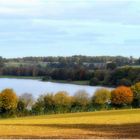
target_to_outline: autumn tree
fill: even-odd
[[[34,103],[34,98],[32,94],[28,93],[25,93],[23,94],[19,97],[19,101],[20,99],[23,103],[24,102],[26,109],[29,109],[29,111]]]
[[[133,90],[134,98],[132,104],[134,107],[140,107],[140,82],[138,83],[134,84],[136,85],[131,86],[132,92]]]
[[[121,86],[115,89],[111,92],[111,100],[112,104],[116,105],[117,106],[121,106],[130,104],[133,100],[133,93],[131,89],[131,88],[123,86]]]
[[[12,89],[6,89],[2,91],[0,95],[0,110],[2,114],[5,113],[13,113],[17,107],[18,99],[15,93]]]
[[[72,108],[75,108],[75,111],[85,110],[87,106],[89,103],[89,94],[84,90],[80,90],[76,92],[73,97],[72,104]]]
[[[70,108],[71,102],[71,98],[68,94],[68,93],[64,91],[61,91],[59,92],[54,95],[54,99],[56,110],[58,113],[63,112],[68,112]]]
[[[92,102],[98,105],[103,105],[110,102],[111,94],[111,93],[108,89],[102,88],[100,89],[98,89],[95,93],[92,98]]]

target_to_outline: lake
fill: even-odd
[[[81,85],[67,84],[61,83],[45,82],[38,80],[22,79],[14,79],[4,78],[0,78],[0,90],[2,90],[6,88],[12,88],[16,93],[16,94],[20,96],[21,94],[26,93],[30,93],[36,98],[40,95],[48,93],[55,93],[59,91],[66,91],[71,95],[72,95],[76,92],[80,90],[83,90],[88,91],[86,92],[90,94],[88,95],[93,95],[93,93],[98,89],[102,87],[96,86]]]

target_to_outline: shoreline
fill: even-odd
[[[43,82],[49,82],[58,83],[62,83],[66,84],[64,83],[69,84],[82,85],[89,85],[89,81],[88,80],[82,81],[74,81],[60,80],[49,80],[43,81],[42,79],[43,77],[42,76],[38,77],[26,76],[0,76],[0,79],[4,78],[13,79],[24,79],[37,80],[41,80]]]
[[[85,86],[83,85],[88,86],[92,86],[90,85],[88,80],[78,81],[74,81],[60,80],[48,80],[44,81],[42,80],[43,76],[34,77],[32,76],[0,76],[0,79],[4,78],[13,79],[23,79],[27,80],[25,79],[30,80],[39,80],[43,82],[50,82],[54,83],[67,84],[71,84]],[[94,85],[97,86],[102,86],[106,88],[113,88],[116,86],[110,86],[98,85]]]

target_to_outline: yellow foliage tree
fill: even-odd
[[[95,93],[92,98],[93,103],[101,105],[106,103],[110,102],[111,94],[111,93],[108,89],[102,88],[103,89],[98,89]]]
[[[71,98],[68,94],[68,93],[64,91],[59,91],[61,92],[56,93],[53,98],[54,100],[55,105],[56,107],[56,111],[59,112],[68,112],[69,109],[71,104]]]
[[[6,89],[2,91],[0,95],[0,108],[5,111],[13,110],[16,109],[18,101],[18,99],[15,93],[12,89]]]

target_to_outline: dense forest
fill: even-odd
[[[56,80],[77,81],[81,81],[88,80],[90,85],[98,85],[115,86],[122,85],[129,86],[136,83],[140,81],[140,58],[138,59],[131,57],[126,57],[118,56],[114,57],[108,56],[98,56],[94,57],[88,56],[83,56],[79,55],[81,56],[61,57],[28,57],[20,58],[8,59],[0,57],[0,75],[3,76],[30,76],[35,77],[39,76],[42,77],[42,80]]]

